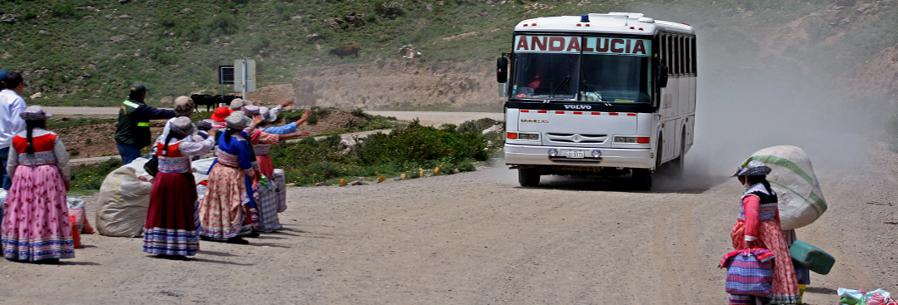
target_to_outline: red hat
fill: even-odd
[[[224,122],[227,117],[231,114],[231,110],[227,107],[219,107],[218,109],[217,107],[211,116],[211,120],[219,122]]]

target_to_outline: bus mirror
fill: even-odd
[[[659,88],[664,88],[667,86],[668,80],[668,68],[667,66],[662,64],[663,65],[659,65],[658,72],[658,82]]]
[[[496,70],[497,82],[500,83],[506,83],[508,79],[508,58],[505,57],[501,57],[497,59],[497,66]]]

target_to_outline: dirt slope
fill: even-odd
[[[423,106],[437,104],[450,104],[456,106],[494,103],[500,101],[493,67],[484,62],[443,62],[430,64],[417,62],[395,61],[388,61],[371,64],[328,67],[298,73],[292,82],[297,103],[321,106],[331,106],[369,109],[388,106]]]

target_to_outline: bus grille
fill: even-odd
[[[607,135],[603,134],[580,134],[558,133],[546,133],[546,137],[549,141],[563,143],[582,143],[601,144],[607,140]]]

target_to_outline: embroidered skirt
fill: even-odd
[[[194,217],[197,194],[193,175],[189,173],[173,173],[159,172],[154,179],[144,233],[144,242],[143,251],[152,254],[163,255],[194,256],[199,248],[199,244]]]
[[[11,260],[34,261],[49,259],[74,258],[74,244],[66,199],[66,191],[64,181],[56,165],[45,165],[34,167],[20,165],[16,168],[9,193],[5,202],[6,207],[2,225],[2,233],[0,239],[3,245],[3,253],[4,257]]]
[[[238,236],[247,218],[246,207],[250,202],[247,192],[244,171],[238,168],[230,167],[217,163],[212,169],[207,179],[207,191],[198,205],[197,218],[197,230],[199,235],[211,238],[224,239]]]
[[[783,233],[779,224],[775,221],[761,221],[759,224],[759,232],[758,241],[761,247],[768,249],[775,254],[773,281],[773,293],[771,297],[771,304],[800,304],[799,297],[799,292],[796,274],[792,262],[790,252]],[[734,249],[739,250],[747,249],[747,245],[744,239],[744,221],[739,221],[732,227],[731,236]],[[744,304],[740,302],[747,302],[746,297],[738,296],[734,299],[731,295],[731,304]]]

